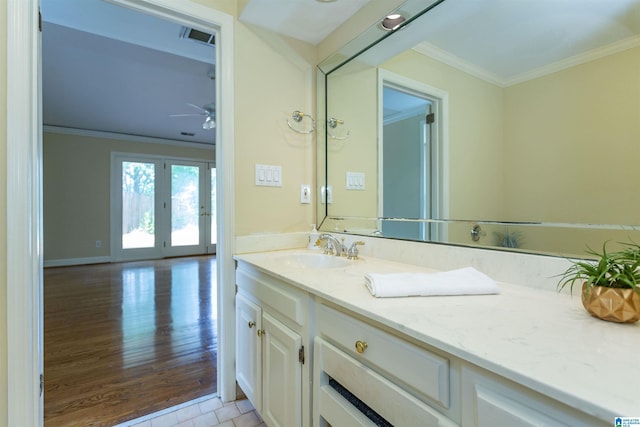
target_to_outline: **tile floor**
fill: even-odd
[[[238,427],[267,427],[249,401],[244,399],[224,404],[217,396],[207,396],[169,409],[121,424],[115,427]]]

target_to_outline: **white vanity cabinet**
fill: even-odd
[[[371,269],[398,271],[403,267],[370,259],[343,269],[328,269],[318,272],[304,268],[282,267],[283,253],[238,255],[237,284],[237,380],[268,426],[299,426],[330,427],[375,426],[371,418],[380,417],[393,426],[451,426],[474,427],[516,426],[613,426],[614,416],[636,416],[612,411],[633,412],[635,397],[627,398],[637,384],[637,368],[630,366],[629,383],[614,387],[605,369],[597,366],[593,354],[587,363],[579,364],[574,352],[584,347],[584,338],[571,341],[563,349],[562,334],[555,334],[558,320],[580,337],[588,338],[592,332],[581,336],[585,323],[573,315],[580,309],[541,291],[504,286],[504,292],[495,298],[459,297],[448,299],[373,299],[363,285],[363,273]],[[608,329],[624,347],[625,354],[633,354],[636,329]],[[538,311],[524,309],[532,299],[548,308],[553,322],[538,318]],[[515,339],[521,332],[512,328],[530,324],[536,333],[528,340]],[[585,376],[597,372],[592,386],[582,386]],[[593,322],[588,328],[605,329],[608,325]],[[298,360],[298,352],[304,346],[304,364]],[[613,371],[613,379],[626,379],[619,371]],[[465,315],[452,317],[450,310]],[[479,325],[468,319],[482,319]],[[536,355],[529,355],[528,349],[536,350]]]
[[[303,388],[303,383],[308,381],[309,371],[305,362],[305,348],[309,347],[305,340],[308,335],[308,310],[309,298],[307,294],[287,284],[248,266],[240,263],[236,273],[236,281],[238,288],[236,299],[236,376],[238,383],[261,416],[269,427],[305,426],[309,424],[311,403],[309,386]]]
[[[458,389],[455,382],[451,382],[452,372],[450,360],[430,350],[407,341],[378,327],[355,318],[333,308],[316,303],[316,336],[314,344],[314,426],[375,426],[380,417],[393,426],[452,426],[457,425],[450,417],[456,418],[459,406],[458,399],[452,397]]]
[[[614,419],[609,423],[605,423],[538,393],[521,386],[513,382],[473,366],[465,365],[461,368],[462,388],[462,426],[474,427],[517,426],[528,427],[551,426],[583,427],[596,426],[612,426]],[[583,409],[588,410],[588,406]]]

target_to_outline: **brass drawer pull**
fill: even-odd
[[[367,349],[368,345],[366,342],[358,340],[355,344],[356,351],[359,353],[365,353],[363,352]]]
[[[265,331],[261,329],[258,329],[257,331],[257,335],[260,337],[262,337],[265,333]]]
[[[248,327],[251,328],[254,326],[255,326],[255,322],[253,321],[249,321],[248,323]]]

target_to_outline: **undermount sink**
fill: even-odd
[[[318,253],[292,253],[290,254],[283,254],[279,256],[279,260],[288,266],[294,267],[305,268],[327,269],[328,268],[338,268],[347,266],[350,262],[346,259],[335,256]]]

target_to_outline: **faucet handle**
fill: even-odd
[[[315,244],[323,249],[323,254],[335,255],[335,248],[332,242],[328,238],[324,237],[320,237]],[[326,244],[322,245],[322,243],[323,242]]]
[[[345,244],[345,237],[343,237],[341,238],[340,249],[340,255],[344,257],[347,257],[348,253],[348,250]]]
[[[348,259],[354,260],[358,259],[359,252],[357,248],[358,245],[365,245],[365,241],[356,241],[354,242],[353,242],[349,249],[348,248],[347,255]]]

